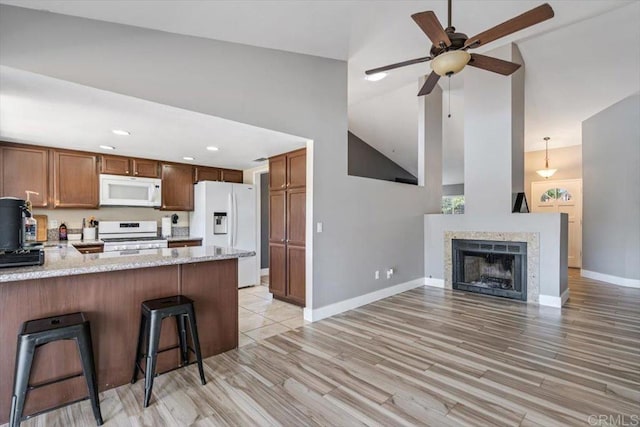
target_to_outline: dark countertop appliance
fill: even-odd
[[[11,267],[33,265],[42,265],[44,262],[44,252],[38,248],[31,248],[25,244],[24,227],[24,221],[26,216],[30,214],[27,209],[26,201],[20,199],[9,197],[0,198],[0,267]]]

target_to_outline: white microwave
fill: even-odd
[[[100,206],[128,206],[151,207],[161,207],[161,180],[154,178],[147,178],[100,174]]]

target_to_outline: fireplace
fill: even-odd
[[[452,288],[466,291],[527,301],[527,243],[523,242],[452,239]]]

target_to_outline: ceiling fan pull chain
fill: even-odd
[[[448,78],[448,118],[451,118],[451,104],[450,91],[450,87],[451,75],[449,75]]]

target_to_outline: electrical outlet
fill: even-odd
[[[50,228],[58,228],[58,221],[53,219],[49,221],[48,226]]]
[[[323,224],[322,222],[318,222],[317,225],[317,233],[322,233],[323,231]]]
[[[394,269],[393,268],[386,270],[387,278],[388,279],[389,279],[393,276],[394,272]]]
[[[380,277],[379,270],[376,270],[375,273],[375,278],[377,281]]]

